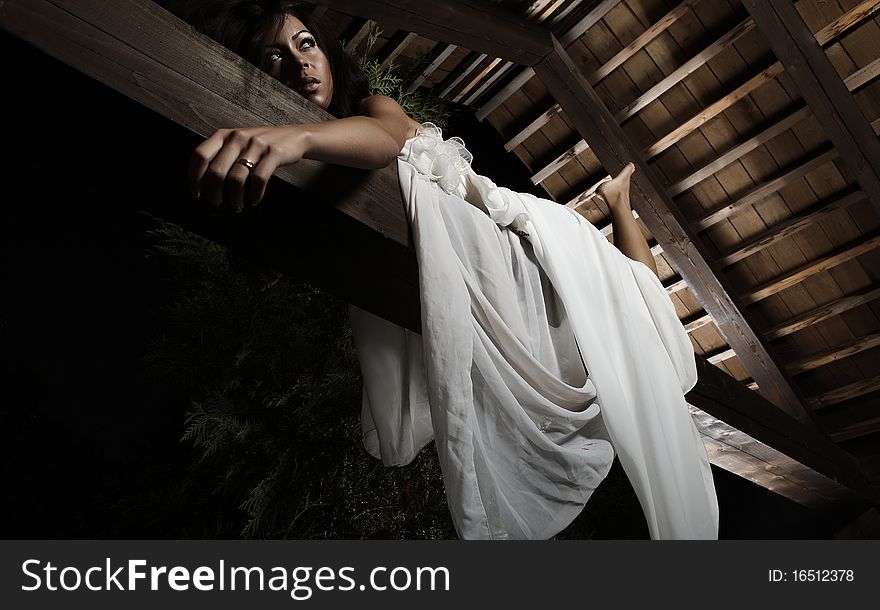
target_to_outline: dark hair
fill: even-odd
[[[311,19],[311,5],[291,0],[168,0],[165,7],[198,30],[257,66],[261,68],[258,54],[260,43],[272,29],[281,29],[285,15],[290,15],[299,19],[314,37],[317,44],[327,56],[334,83],[332,98],[327,111],[340,118],[352,115],[358,102],[369,96],[369,80],[354,58],[337,42],[327,44],[321,31]]]

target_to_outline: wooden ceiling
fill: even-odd
[[[643,223],[664,282],[698,354],[783,408],[790,400],[835,441],[865,460],[876,459],[880,434],[880,248],[880,164],[876,135],[880,128],[880,0],[801,0],[795,3],[724,0],[539,0],[487,2],[553,33],[620,128],[699,243],[698,253],[743,316],[740,326],[729,324],[706,299],[706,291],[683,280],[675,261]],[[595,199],[583,200],[588,187],[609,173],[573,115],[550,93],[545,76],[507,56],[426,38],[381,22],[353,17],[333,9],[350,3],[318,2],[316,9],[326,27],[362,53],[367,30],[377,25],[383,33],[370,52],[384,64],[393,61],[403,75],[415,64],[423,67],[407,81],[410,89],[430,89],[442,97],[467,106],[496,129],[534,183],[542,185],[550,199],[575,208],[610,237],[608,209]],[[764,348],[777,372],[763,378],[788,387],[770,393],[757,382],[755,350]],[[735,340],[745,325],[755,340]],[[492,38],[492,20],[486,19],[486,39]]]

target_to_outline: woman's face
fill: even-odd
[[[313,103],[325,109],[331,104],[334,88],[333,78],[328,58],[317,45],[314,37],[299,19],[291,15],[286,15],[282,27],[276,32],[271,32],[260,48],[260,67]]]

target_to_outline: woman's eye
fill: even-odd
[[[301,42],[300,48],[301,50],[314,47],[316,44],[313,38],[305,37]]]

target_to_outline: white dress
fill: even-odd
[[[362,423],[366,450],[389,466],[407,464],[433,438],[436,444],[450,511],[459,536],[465,539],[549,539],[571,523],[608,472],[616,451],[640,501],[653,539],[717,539],[718,507],[707,455],[683,396],[697,381],[692,346],[661,283],[647,267],[624,256],[579,214],[554,202],[503,188],[470,170],[470,156],[459,139],[443,141],[438,128],[426,123],[405,146],[398,159],[399,176],[419,263],[422,325],[421,337],[353,306],[349,312],[364,379]]]

